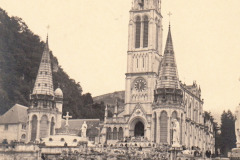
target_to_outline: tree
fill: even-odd
[[[29,100],[29,96],[32,92],[42,55],[45,43],[41,41],[39,36],[34,34],[28,27],[26,23],[21,18],[15,17],[9,17],[7,13],[2,9],[0,7],[0,115],[7,111],[16,103],[26,106],[30,106]],[[98,118],[103,120],[104,116],[104,103],[96,104],[93,103],[93,99],[90,92],[82,95],[82,88],[79,81],[78,83],[73,79],[71,79],[61,66],[59,66],[57,58],[50,52],[53,71],[53,83],[54,89],[60,87],[63,92],[63,116],[68,112],[75,118]]]
[[[236,143],[235,128],[235,118],[231,111],[229,109],[227,112],[224,110],[221,116],[221,135],[220,137],[221,141],[220,145],[221,147],[221,151],[226,157],[229,150],[230,152],[232,148],[236,147]]]

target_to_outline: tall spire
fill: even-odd
[[[169,25],[168,35],[167,38],[164,54],[160,69],[159,76],[158,85],[157,83],[157,88],[178,88],[179,90],[179,81],[178,76],[177,67],[175,59],[174,51],[173,46],[171,32],[171,26]]]
[[[37,76],[34,87],[33,92],[32,94],[35,95],[41,94],[42,95],[47,95],[54,96],[53,85],[52,75],[51,62],[49,51],[48,40],[48,34],[47,36],[46,43],[44,49],[42,57],[39,68]]]

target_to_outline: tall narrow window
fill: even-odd
[[[111,129],[110,126],[107,130],[107,140],[111,140],[112,139],[111,132],[112,134]]]
[[[119,129],[118,136],[118,140],[122,140],[123,138],[123,128],[121,126]]]
[[[156,26],[156,49],[158,49],[158,38],[159,34],[158,36],[159,32],[159,28],[157,23]]]
[[[140,48],[140,44],[141,30],[141,18],[138,16],[136,19],[136,28],[135,43],[135,48]]]
[[[160,117],[160,142],[163,143],[167,143],[168,129],[168,121],[167,112],[163,111],[162,110]]]
[[[137,69],[138,67],[138,57],[137,59]]]
[[[148,47],[148,22],[149,24],[148,18],[146,15],[144,18],[144,26],[143,39],[143,47]]]
[[[144,57],[143,59],[143,69],[144,67]]]

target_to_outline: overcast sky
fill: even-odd
[[[33,0],[0,0],[0,7],[7,11],[10,16],[14,15],[22,18],[33,32],[39,35],[44,41],[46,38],[48,24],[49,26],[49,42],[50,48],[58,59],[59,63],[69,76],[81,84],[84,93],[89,92],[94,96],[125,89],[125,74],[126,70],[129,11],[131,7],[131,0]],[[204,110],[221,113],[224,110],[231,109],[233,112],[240,101],[240,84],[239,80],[240,74],[240,0],[162,0],[163,29],[164,27],[163,43],[164,47],[165,45],[169,18],[167,14],[170,10],[172,14],[171,20],[173,43],[177,62],[179,77],[181,81],[191,85],[195,79],[201,87],[202,91],[202,98],[204,98]]]

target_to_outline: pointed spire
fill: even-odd
[[[168,35],[167,38],[164,54],[163,59],[161,63],[161,66],[159,74],[159,78],[157,86],[157,88],[172,88],[179,89],[179,81],[177,69],[174,52],[172,39],[171,32],[171,26],[169,25]]]
[[[42,56],[42,57],[39,68],[37,76],[34,87],[32,95],[36,94],[35,95],[39,94],[46,95],[54,96],[53,85],[52,75],[51,62],[49,51],[48,42],[48,35],[46,41],[46,42]]]

